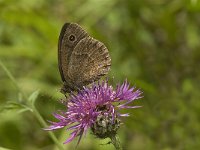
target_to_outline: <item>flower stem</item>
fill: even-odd
[[[17,90],[25,97],[26,97],[25,93],[22,91],[18,84],[16,80],[11,73],[3,63],[0,59],[0,65],[5,72],[8,77],[13,83]]]
[[[26,102],[29,101],[25,99],[28,99],[25,93],[22,91],[13,75],[11,73],[7,68],[2,62],[0,59],[0,66],[2,67],[6,74],[10,79],[13,83],[14,85],[21,94]],[[48,126],[47,125],[46,123],[38,111],[34,105],[30,108],[34,111],[31,113],[33,113],[40,123],[44,128]],[[60,143],[53,132],[51,131],[48,132],[48,133],[51,139],[52,139],[59,149],[60,150],[64,150],[64,148],[62,144],[60,144]]]
[[[114,146],[116,150],[122,150],[122,146],[121,146],[119,138],[116,134],[113,134],[110,136],[111,142]]]
[[[36,108],[33,106],[33,113],[43,127],[47,127],[47,124],[46,123]],[[57,146],[58,146],[59,150],[64,150],[64,147],[63,146],[58,140],[52,131],[48,131],[48,133],[51,138]]]

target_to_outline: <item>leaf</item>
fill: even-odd
[[[38,97],[39,94],[39,90],[34,91],[30,96],[29,95],[28,101],[31,105],[32,106],[33,106],[35,102]]]
[[[10,101],[8,102],[4,105],[1,107],[0,106],[0,111],[1,113],[7,111],[18,111],[16,112],[21,113],[27,111],[32,111],[32,109],[23,104],[22,104],[15,102]]]
[[[0,146],[0,150],[10,150],[12,149],[1,147]]]

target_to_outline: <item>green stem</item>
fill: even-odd
[[[114,146],[116,150],[122,150],[122,147],[120,143],[119,137],[115,134],[110,136],[111,142]]]
[[[38,111],[35,107],[34,105],[33,108],[33,113],[38,120],[41,124],[43,127],[47,127],[47,124],[46,123]],[[60,150],[64,150],[64,147],[63,146],[58,140],[52,131],[48,131],[48,133],[51,138],[58,147]]]
[[[7,76],[8,76],[13,83],[16,88],[24,97],[25,98],[27,98],[25,94],[24,92],[23,94],[23,92],[20,87],[19,87],[17,82],[11,73],[7,68],[2,62],[0,59],[0,65],[5,72]]]
[[[24,99],[28,99],[24,92],[21,89],[18,84],[16,80],[11,73],[2,62],[0,59],[0,65],[6,73],[6,74],[11,80],[14,84],[17,89],[22,95],[24,98]],[[32,107],[33,113],[40,123],[44,128],[48,126],[47,125],[46,123],[38,111],[35,107],[34,104]],[[62,144],[60,144],[60,143],[52,131],[48,131],[48,133],[50,137],[58,147],[59,149],[60,150],[64,150],[64,148]],[[25,101],[27,102],[29,100]]]

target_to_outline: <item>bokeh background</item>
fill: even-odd
[[[0,0],[0,96],[0,147],[17,150],[54,150],[58,149],[36,117],[33,112],[26,108],[28,102],[22,95],[22,93],[28,96],[35,91],[39,90],[39,95],[35,102],[35,106],[41,115],[45,120],[54,120],[51,114],[62,107],[59,101],[64,96],[58,92],[62,84],[57,65],[57,44],[59,33],[64,22],[77,22],[93,36],[103,42],[109,49],[112,60],[112,66],[108,76],[113,79],[113,83],[121,82],[126,78],[130,81],[131,85],[135,85],[144,91],[144,98],[134,103],[143,106],[141,109],[128,110],[132,115],[124,120],[124,124],[119,131],[119,136],[123,145],[126,150],[192,150],[200,148],[200,32],[200,0],[17,0]],[[113,150],[113,145],[104,145],[109,141],[96,139],[90,132],[82,140],[78,148],[81,150]],[[54,132],[62,144],[70,134],[63,129]],[[75,149],[76,141],[65,145],[65,149]],[[14,78],[8,76],[10,72]],[[5,66],[8,69],[6,74]]]

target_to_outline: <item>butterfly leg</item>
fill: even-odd
[[[69,88],[68,90],[66,82],[64,82],[62,88],[60,90],[61,93],[65,95],[66,95],[67,92],[69,92]]]

